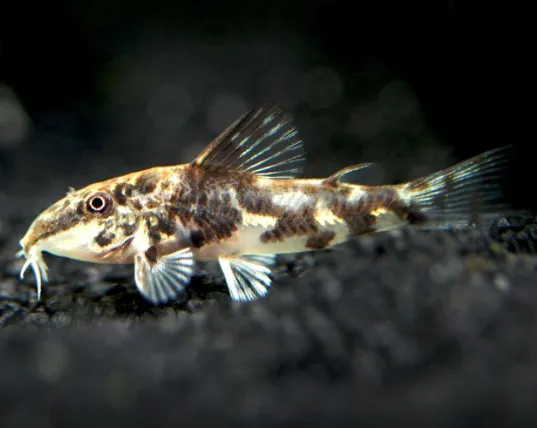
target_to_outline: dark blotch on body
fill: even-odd
[[[102,247],[105,247],[112,243],[113,239],[115,238],[115,234],[106,230],[103,230],[96,236],[94,240],[97,244],[98,245]]]
[[[204,212],[193,212],[188,220],[185,219],[189,217],[183,216],[186,226],[188,230],[192,230],[190,237],[193,246],[199,248],[212,243],[216,243],[222,240],[229,238],[236,231],[241,220],[241,215],[239,211],[235,210],[236,211],[223,216],[211,214]]]
[[[268,215],[276,217],[279,217],[285,213],[285,209],[279,206],[274,205],[272,199],[273,195],[264,190],[255,191],[254,189],[242,189],[238,194],[238,199],[240,207],[250,213],[258,215]]]
[[[293,236],[304,236],[318,233],[318,226],[313,214],[313,205],[304,208],[298,211],[286,211],[279,217],[275,227],[262,233],[260,237],[261,242],[266,243],[282,241]]]
[[[124,223],[117,225],[122,229],[124,236],[129,236],[133,235],[136,231],[137,226],[136,223]]]
[[[146,194],[151,193],[155,190],[157,183],[157,177],[153,173],[149,173],[140,176],[137,180],[135,184],[135,188],[142,194]]]
[[[137,210],[140,211],[144,208],[143,207],[140,201],[136,199],[133,199],[131,203],[132,207]]]
[[[162,239],[162,235],[169,236],[173,236],[177,230],[175,222],[171,220],[163,215],[151,215],[146,218],[146,223],[149,233],[151,239],[158,241]],[[154,222],[151,222],[151,218],[155,220]]]
[[[158,258],[158,252],[157,248],[153,245],[146,250],[145,254],[146,258],[151,264],[155,264],[157,262]]]
[[[192,231],[190,234],[190,241],[192,246],[196,248],[200,248],[204,245],[205,241],[205,236],[202,230],[195,230],[197,231]]]
[[[176,227],[175,223],[167,218],[162,217],[158,216],[158,222],[157,227],[159,231],[169,236],[174,235],[176,231]]]
[[[123,205],[127,202],[127,198],[125,194],[124,193],[124,186],[120,184],[117,184],[114,189],[113,194],[116,201],[119,205]]]
[[[327,230],[323,230],[309,237],[305,245],[306,248],[319,250],[324,249],[328,247],[335,236],[335,232]]]
[[[402,220],[407,221],[411,224],[420,224],[426,221],[426,216],[416,207],[412,205],[407,205],[399,196],[396,190],[389,187],[371,188],[359,201],[349,203],[347,198],[334,195],[329,204],[329,206],[333,214],[343,219],[348,224],[350,236],[357,236],[369,233],[375,232],[376,216],[372,214],[375,210],[382,208],[395,214]]]
[[[384,187],[372,194],[374,196],[372,201],[373,205],[372,210],[377,209],[382,207],[395,213],[400,219],[405,220],[411,224],[421,224],[427,221],[427,216],[414,204],[407,205],[400,197],[397,191],[388,187]]]
[[[85,213],[85,206],[84,201],[80,201],[77,205],[75,212],[76,216],[83,216]]]
[[[127,183],[124,188],[124,192],[127,197],[131,197],[133,193],[134,187],[132,184],[128,183]]]
[[[370,213],[379,205],[376,202],[376,196],[371,193],[367,193],[358,201],[352,203],[348,202],[347,198],[334,196],[329,205],[333,214],[344,220],[348,227],[350,236],[357,236],[374,232],[375,230],[374,226],[376,222],[376,217]]]

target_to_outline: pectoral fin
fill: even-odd
[[[229,291],[232,299],[238,301],[249,301],[258,299],[266,294],[270,286],[272,281],[270,277],[271,270],[269,266],[273,265],[275,260],[275,256],[269,255],[249,255],[235,258],[219,258],[219,263],[224,274]]]
[[[150,301],[155,304],[162,304],[174,299],[179,295],[184,292],[184,288],[188,284],[193,273],[194,265],[193,253],[189,247],[180,250],[176,252],[160,256],[156,247],[152,246],[146,251],[135,256],[135,278],[136,284],[140,292]]]

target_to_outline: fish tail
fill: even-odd
[[[426,220],[421,227],[428,229],[441,229],[474,226],[488,228],[496,218],[507,214],[509,207],[504,201],[506,170],[510,163],[512,152],[512,146],[504,146],[481,154],[461,162],[453,166],[412,181],[403,186],[404,191],[408,196],[411,206],[424,216]]]

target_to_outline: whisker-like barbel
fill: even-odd
[[[40,301],[41,298],[42,282],[47,280],[47,269],[45,264],[40,255],[35,260],[34,257],[28,256],[22,250],[17,253],[17,257],[26,257],[25,261],[19,275],[20,280],[23,280],[27,269],[31,266],[33,272],[36,280],[37,301]]]

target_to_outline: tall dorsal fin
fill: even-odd
[[[213,167],[230,170],[246,171],[256,175],[275,179],[294,178],[302,173],[305,156],[304,149],[296,128],[292,123],[292,118],[283,108],[273,103],[268,103],[260,107],[253,109],[242,116],[223,132],[194,160],[192,164],[209,168]]]
[[[350,173],[372,167],[378,167],[378,164],[367,162],[369,163],[363,163],[357,164],[343,168],[337,171],[323,180],[322,183],[329,186],[336,186],[342,181],[342,177]],[[358,180],[348,180],[355,182]],[[373,173],[377,173],[377,171],[372,171]]]

